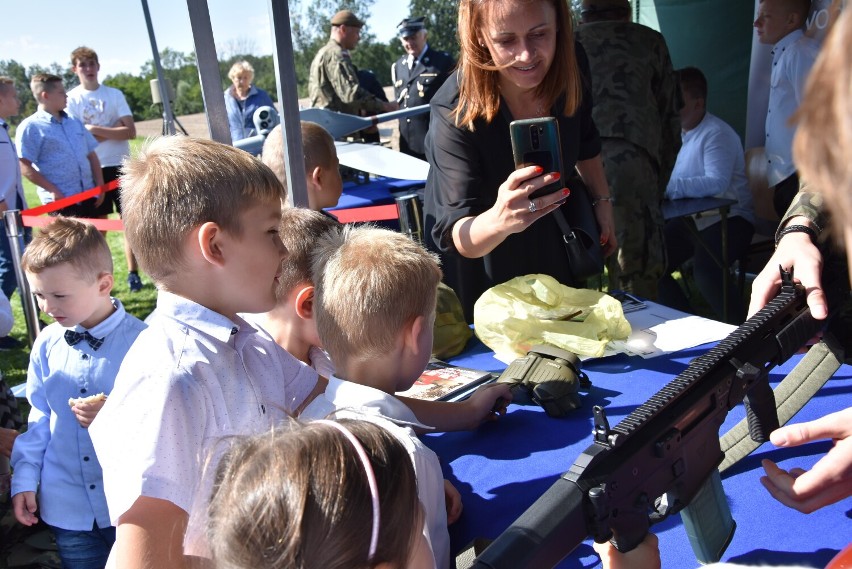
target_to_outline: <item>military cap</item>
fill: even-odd
[[[618,10],[630,10],[630,4],[629,0],[583,0],[582,2],[581,15]]]
[[[351,10],[341,10],[332,17],[330,22],[332,26],[345,25],[355,27],[362,27],[366,24],[358,18]]]
[[[403,19],[398,25],[398,36],[402,38],[410,36],[421,30],[425,29],[425,17],[421,17],[417,18],[411,18]]]

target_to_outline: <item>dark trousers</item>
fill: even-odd
[[[694,259],[694,275],[697,286],[701,294],[715,312],[718,318],[722,319],[725,312],[723,301],[723,271],[729,269],[720,267],[711,256],[708,249],[716,259],[722,260],[722,243],[721,222],[716,223],[700,231],[699,235],[706,248],[698,241],[689,226],[695,227],[695,222],[691,217],[674,219],[667,222],[664,229],[664,233],[667,261],[665,273],[659,284],[659,301],[663,304],[686,312],[695,313],[684,291],[677,283],[671,274],[690,258]],[[754,231],[753,225],[742,217],[736,216],[727,220],[727,258],[730,265],[748,251]],[[742,299],[734,284],[733,279],[728,279],[727,310],[728,321],[732,323],[741,323],[744,316],[744,308]]]
[[[779,217],[783,217],[799,190],[799,178],[796,172],[774,186],[773,203],[774,208]]]
[[[400,136],[399,140],[400,152],[412,156],[421,160],[426,161],[426,156],[414,150],[410,147],[406,138]]]
[[[10,298],[18,286],[17,279],[15,274],[10,241],[6,233],[5,224],[2,220],[4,215],[0,215],[0,289],[7,298]],[[24,228],[25,244],[31,240],[31,228]],[[14,209],[23,210],[23,205],[22,201],[18,195]]]

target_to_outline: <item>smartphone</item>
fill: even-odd
[[[510,123],[510,133],[515,167],[518,168],[535,165],[540,166],[545,173],[558,172],[562,175],[560,179],[537,190],[530,195],[532,199],[558,191],[564,187],[565,174],[563,164],[558,123],[554,117],[542,117],[542,118],[515,120]]]

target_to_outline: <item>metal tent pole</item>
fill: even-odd
[[[283,153],[288,190],[288,199],[292,205],[299,207],[308,207],[306,174],[304,168],[299,109],[296,87],[297,83],[291,33],[289,8],[288,2],[280,0],[268,0],[270,19],[274,44],[273,55],[276,72],[276,78],[279,100],[281,124],[284,137]]]
[[[163,134],[175,135],[174,116],[171,106],[170,100],[165,78],[164,78],[153,28],[149,10],[147,0],[141,0],[142,6],[152,50],[154,67],[158,82],[158,87],[160,94],[163,107]]]
[[[190,20],[198,67],[199,76],[209,132],[212,139],[221,143],[228,144],[232,143],[222,87],[222,82],[212,29],[207,0],[187,0],[187,4]]]
[[[32,346],[40,330],[38,319],[38,309],[34,298],[31,292],[21,265],[21,259],[24,248],[24,228],[20,210],[7,210],[3,216],[6,234],[9,240],[12,259],[19,290],[28,335],[29,345]]]

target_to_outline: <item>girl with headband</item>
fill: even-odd
[[[427,569],[435,566],[422,532],[423,516],[418,496],[414,471],[408,453],[396,437],[374,423],[351,420],[319,420],[305,424],[293,423],[290,427],[238,440],[220,462],[210,504],[207,534],[215,566],[219,569],[279,568],[296,569]]]

